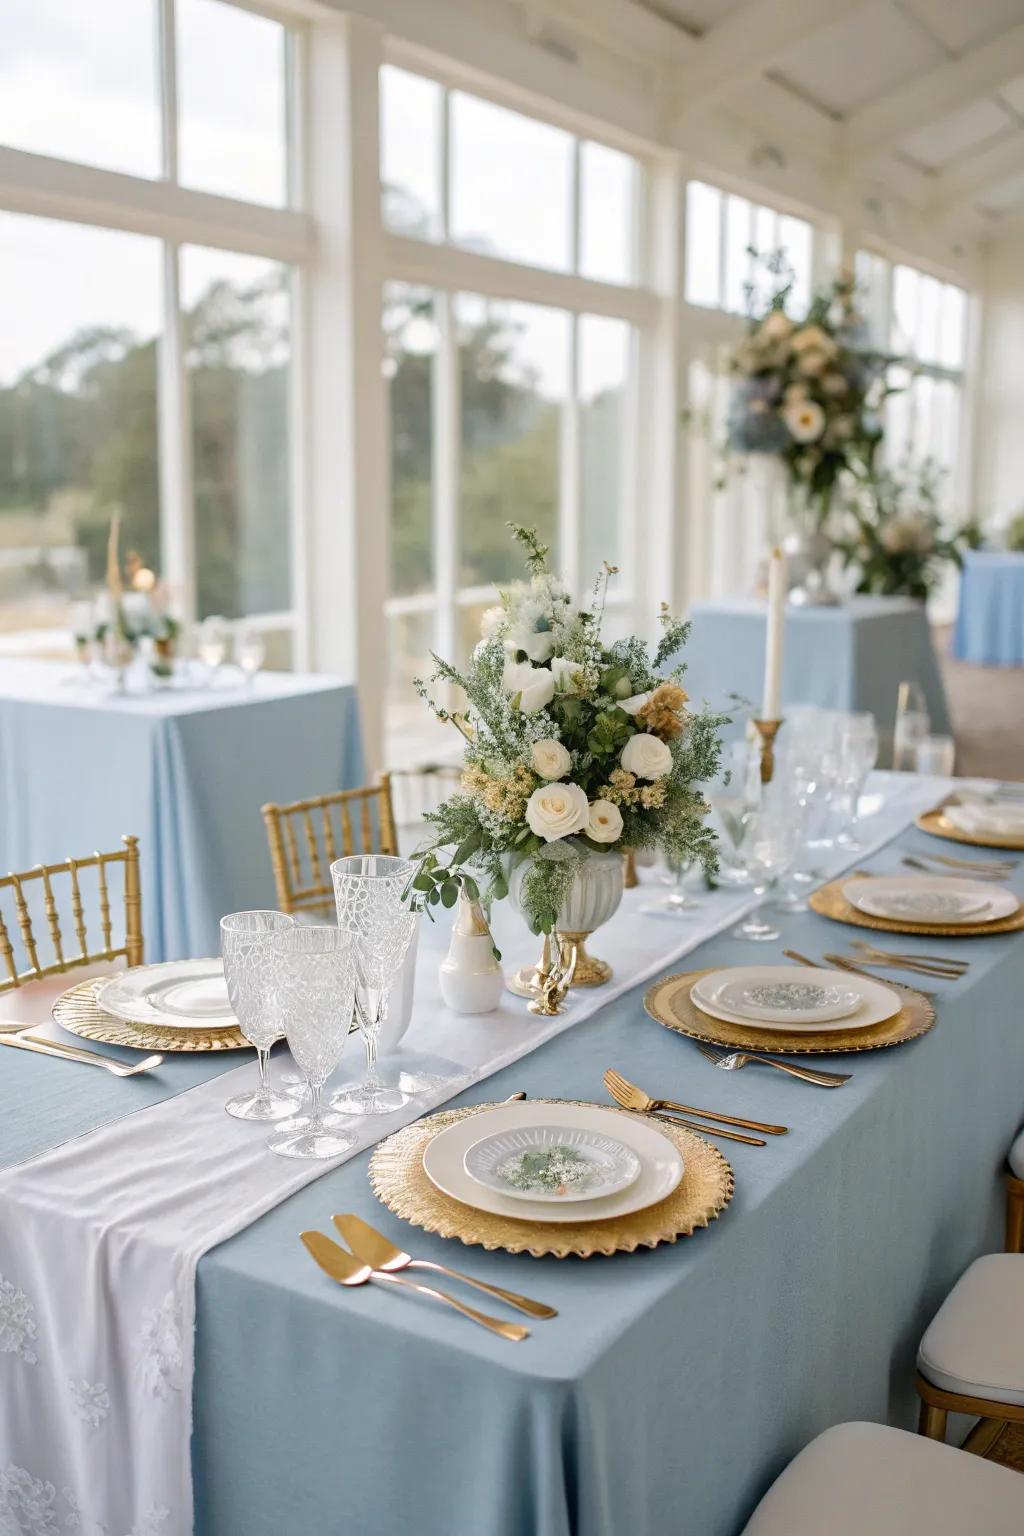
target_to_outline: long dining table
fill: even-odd
[[[396,1218],[375,1199],[367,1180],[368,1149],[322,1175],[201,1258],[197,1271],[192,1460],[196,1536],[328,1536],[622,1536],[734,1536],[783,1465],[821,1429],[851,1418],[915,1426],[914,1357],[919,1336],[945,1293],[974,1256],[1000,1247],[1001,1173],[1006,1150],[1024,1115],[1024,944],[1019,934],[942,940],[940,950],[971,962],[964,979],[921,983],[936,992],[937,1024],[924,1036],[896,1048],[814,1059],[853,1076],[841,1089],[825,1091],[757,1066],[726,1074],[644,1013],[643,994],[651,974],[781,958],[785,946],[819,960],[853,934],[814,912],[780,917],[781,939],[754,947],[726,926],[685,953],[687,920],[705,933],[737,896],[708,890],[692,919],[648,918],[652,962],[635,985],[532,1049],[527,1011],[507,1022],[509,1065],[464,1089],[455,1104],[500,1101],[511,1094],[607,1101],[601,1077],[609,1065],[661,1095],[791,1127],[763,1149],[722,1142],[735,1173],[735,1196],[717,1221],[676,1243],[613,1257],[538,1259],[449,1243]],[[553,1304],[560,1314],[513,1347],[433,1304],[368,1286],[350,1291],[333,1284],[310,1261],[297,1235],[346,1210],[364,1216],[403,1248]],[[188,1093],[239,1062],[207,1055],[167,1058],[161,1071],[125,1082],[69,1064],[5,1051],[0,1165],[14,1166],[125,1114]],[[944,786],[895,775],[875,775],[877,847],[856,861],[874,873],[897,873],[903,853],[941,848],[911,821]],[[648,889],[640,888],[592,945],[619,967],[629,964],[625,936]],[[532,943],[505,913],[498,932],[508,960],[527,958]],[[424,934],[420,960],[425,992],[447,936],[439,927]],[[1024,895],[1024,870],[1015,870],[1012,887]]]

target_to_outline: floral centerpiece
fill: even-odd
[[[143,639],[153,642],[149,669],[154,677],[166,679],[172,676],[175,652],[181,629],[180,621],[169,611],[167,593],[136,551],[128,551],[122,572],[118,556],[120,518],[114,515],[108,537],[106,587],[75,625],[74,642],[78,658],[87,665],[96,652],[121,672],[136,657]]]
[[[915,468],[908,465],[899,470],[880,471],[858,486],[847,509],[847,531],[834,540],[846,565],[857,572],[856,592],[883,595],[903,595],[924,601],[941,578],[945,565],[962,563],[962,551],[972,543],[975,535],[970,523],[952,534],[946,533],[940,504],[942,473],[931,460]]]
[[[547,564],[548,551],[533,531],[509,524],[525,553],[530,579],[512,586],[483,617],[482,637],[464,671],[437,657],[431,682],[457,686],[467,699],[465,712],[452,712],[432,700],[422,679],[416,687],[440,719],[455,724],[465,739],[462,788],[427,817],[433,828],[413,884],[429,905],[454,905],[460,883],[470,896],[494,900],[510,894],[537,935],[586,929],[580,914],[571,912],[573,894],[588,866],[611,856],[621,897],[623,848],[659,849],[673,858],[698,860],[709,871],[716,865],[716,845],[699,785],[718,770],[722,716],[689,708],[680,665],[669,666],[686,637],[688,627],[661,611],[662,634],[652,654],[638,637],[608,643],[601,637],[604,602],[613,567],[605,565],[590,607],[576,607]]]
[[[767,259],[768,270],[779,280],[775,291],[760,312],[754,311],[752,287],[748,335],[732,354],[729,367],[735,380],[728,422],[728,445],[731,452],[774,455],[784,466],[795,496],[819,529],[828,516],[835,488],[846,471],[861,475],[869,471],[882,435],[880,408],[887,391],[885,380],[886,357],[869,349],[864,321],[856,309],[854,277],[846,272],[838,275],[827,290],[814,298],[803,317],[792,317],[786,310],[792,294],[792,275],[786,276],[781,255]]]

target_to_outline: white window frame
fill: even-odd
[[[306,25],[294,15],[248,0],[223,0],[241,10],[268,17],[286,28],[289,206],[276,208],[195,190],[178,183],[178,109],[175,0],[156,0],[157,55],[162,154],[161,177],[149,179],[0,145],[0,210],[154,237],[162,242],[162,330],[158,351],[157,409],[161,575],[172,589],[185,622],[196,618],[196,567],[191,405],[179,295],[180,248],[193,244],[275,260],[292,267],[290,394],[289,398],[291,589],[288,609],[248,616],[256,628],[290,634],[293,666],[307,665],[310,639],[305,621],[307,548],[306,538],[304,433],[306,271],[314,254],[313,225],[305,209]],[[29,632],[8,638],[24,643]]]
[[[382,62],[435,81],[442,90],[440,153],[442,158],[440,227],[436,241],[384,231],[384,281],[416,285],[433,293],[438,342],[433,361],[434,440],[432,518],[434,581],[430,592],[386,597],[385,618],[432,613],[434,650],[450,658],[456,655],[459,609],[495,600],[498,591],[493,585],[463,586],[458,575],[459,478],[462,447],[453,314],[455,296],[462,293],[552,307],[570,314],[569,396],[563,411],[557,543],[562,577],[577,596],[587,590],[592,574],[578,570],[580,503],[578,338],[580,316],[593,315],[624,321],[634,328],[635,345],[624,447],[628,467],[620,509],[619,542],[625,556],[647,548],[646,531],[654,527],[673,487],[651,485],[642,468],[644,421],[674,407],[654,383],[652,357],[665,343],[666,314],[672,311],[667,293],[649,280],[648,239],[657,195],[658,155],[574,115],[524,103],[520,94],[504,92],[496,83],[471,82],[396,38],[385,42]],[[574,134],[572,271],[567,273],[471,251],[448,240],[450,94],[459,89]],[[580,143],[587,139],[627,152],[641,163],[636,214],[637,276],[632,284],[609,283],[578,275],[580,223]],[[636,563],[632,581],[612,584],[608,605],[646,628],[650,574],[646,559]],[[658,595],[673,598],[663,581]]]

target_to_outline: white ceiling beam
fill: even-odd
[[[745,76],[759,73],[794,44],[837,21],[860,0],[747,0],[703,35],[689,62],[681,65],[679,72],[680,109],[688,107],[694,100],[716,94]]]
[[[846,153],[852,158],[865,159],[892,147],[909,134],[989,94],[1024,73],[1024,21],[957,58],[944,62],[851,114],[845,124]]]
[[[981,192],[1024,172],[1024,129],[1015,129],[985,147],[955,162],[951,169],[936,177],[936,194],[929,206],[929,213],[933,215],[945,214],[962,204],[975,202]]]

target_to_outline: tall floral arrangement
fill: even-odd
[[[883,595],[905,595],[924,601],[939,581],[947,563],[961,564],[963,550],[971,545],[975,534],[969,524],[949,534],[941,506],[942,471],[930,460],[917,466],[905,465],[898,469],[879,471],[858,486],[848,505],[845,532],[834,541],[847,566],[857,574],[856,592]]]
[[[828,516],[837,483],[846,471],[862,476],[869,471],[882,434],[880,407],[887,390],[885,379],[886,357],[869,349],[864,322],[856,307],[854,278],[848,273],[839,273],[826,291],[816,296],[803,316],[791,316],[792,276],[786,277],[781,256],[775,255],[767,263],[777,285],[770,299],[758,306],[751,288],[748,334],[730,357],[730,370],[735,380],[728,422],[728,447],[732,452],[774,455],[786,468],[789,482],[820,527]]]
[[[687,636],[687,626],[661,611],[661,639],[652,652],[639,637],[608,643],[601,637],[605,595],[616,569],[606,564],[589,607],[575,607],[561,581],[547,567],[547,550],[534,531],[509,524],[525,553],[528,579],[509,588],[483,618],[482,635],[464,671],[435,656],[432,682],[457,686],[468,701],[464,712],[452,712],[433,701],[423,679],[416,687],[440,719],[456,725],[465,740],[462,788],[427,817],[433,828],[413,884],[429,904],[453,904],[460,884],[493,900],[507,896],[510,876],[523,864],[518,901],[534,933],[551,932],[582,860],[590,855],[628,848],[655,849],[715,868],[715,836],[705,822],[708,807],[698,787],[718,770],[722,716],[689,708],[681,664],[669,666]]]

